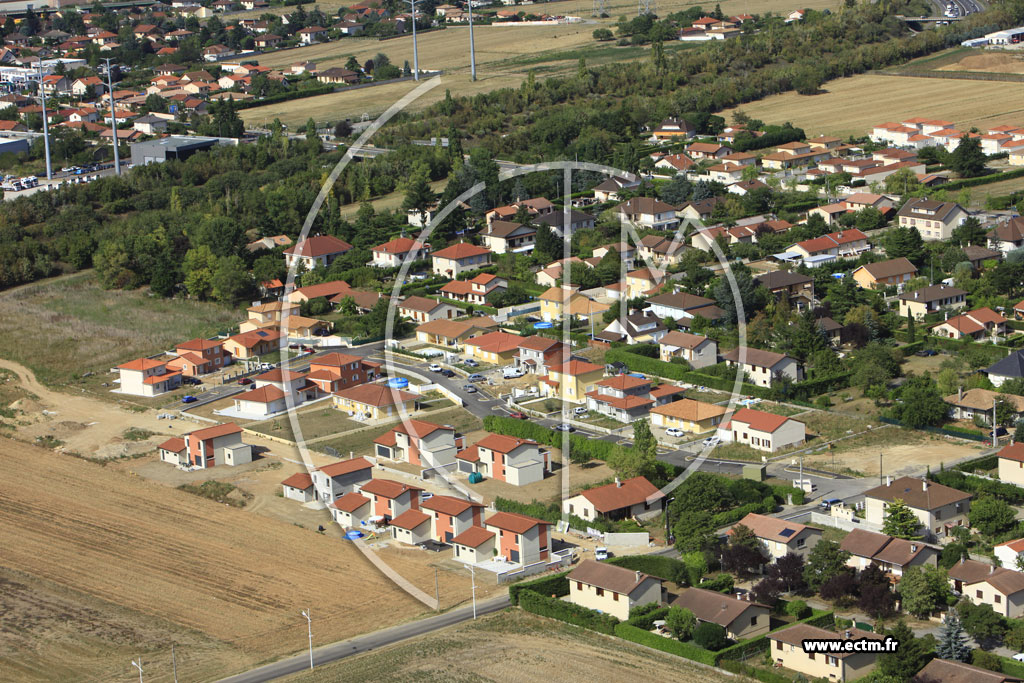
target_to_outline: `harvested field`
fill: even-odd
[[[738,679],[680,658],[515,609],[510,609],[412,640],[290,677],[286,680],[296,683],[315,683],[332,681],[514,681],[518,683],[542,683],[583,677],[596,683],[617,683],[624,680],[654,680],[719,683]]]
[[[846,137],[850,135],[862,136],[870,133],[872,126],[879,123],[917,116],[940,118],[955,122],[958,128],[967,129],[973,126],[984,128],[991,125],[1024,123],[1024,84],[968,80],[947,80],[867,74],[826,82],[823,94],[811,96],[786,93],[743,105],[739,108],[752,117],[776,123],[789,122],[804,129],[808,136],[828,134]],[[937,87],[948,96],[938,99],[934,97]],[[721,113],[730,121],[732,109]],[[881,103],[877,95],[881,92],[887,93]]]
[[[300,608],[311,606],[318,626],[314,641],[324,644],[419,615],[423,607],[376,572],[354,548],[337,539],[196,497],[132,475],[0,438],[0,467],[5,473],[0,488],[0,569],[20,572],[29,587],[40,581],[80,593],[82,601],[118,605],[111,614],[101,610],[104,619],[120,619],[123,612],[138,628],[184,630],[219,654],[178,662],[182,680],[207,680],[305,647],[305,627],[296,617]],[[1,649],[0,660],[25,672],[44,671],[49,679],[83,679],[97,667],[108,667],[95,677],[104,681],[125,674],[125,661],[97,661],[96,653],[131,644],[133,653],[148,653],[147,677],[165,678],[170,672],[170,639],[132,634],[106,635],[93,618],[69,611],[70,626],[78,632],[95,635],[95,641],[73,649],[46,648],[41,652]],[[17,618],[32,627],[34,609],[6,610],[5,626]],[[52,676],[58,663],[70,675]],[[373,599],[352,601],[354,593]],[[15,606],[24,603],[4,597]]]
[[[1024,58],[1015,54],[1004,52],[989,52],[991,53],[975,54],[965,57],[954,63],[938,67],[937,71],[956,71],[1002,73],[1024,73]]]

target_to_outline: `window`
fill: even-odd
[[[583,591],[583,586],[582,582],[577,581],[577,590]]]
[[[755,616],[753,617],[751,617],[750,624],[752,626],[756,626],[757,624],[757,617]]]
[[[996,604],[1000,604],[1001,602],[1001,596],[998,594],[994,594],[994,601]]]
[[[826,660],[828,665],[833,666],[838,666],[838,659],[834,657],[828,656],[826,656]]]
[[[783,651],[783,645],[782,641],[776,641],[776,649],[781,651],[782,649]]]
[[[978,599],[982,599],[983,597],[983,591],[981,590],[977,590],[976,592],[976,596]]]
[[[808,653],[808,657],[810,660],[814,660],[815,658],[815,653],[811,652],[812,653]]]
[[[618,601],[619,599],[619,595],[620,594],[612,592],[613,601]]]
[[[601,598],[604,594],[604,589],[600,588],[596,588],[596,595]]]
[[[573,504],[569,504],[569,514],[574,514],[574,506]]]

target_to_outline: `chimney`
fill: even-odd
[[[958,388],[958,394],[957,392],[958,401],[962,401],[963,397],[963,388],[961,384]]]
[[[614,481],[616,488],[621,488],[622,484],[620,479],[617,476]]]
[[[912,543],[911,546],[911,552],[916,554],[918,546],[916,544]]]
[[[636,580],[638,584],[642,579],[642,572],[638,571],[635,572],[636,576]]]
[[[995,567],[994,565],[990,565],[990,570],[989,575],[994,574]]]
[[[928,488],[928,483],[927,479],[922,479],[922,490],[927,492]]]
[[[847,639],[851,639],[852,637],[852,633],[850,630],[846,630],[845,633],[845,638]]]
[[[892,482],[892,478],[891,475],[887,475],[886,478],[886,487],[891,486]]]
[[[917,299],[919,298],[919,290],[915,290],[914,294],[914,298]]]

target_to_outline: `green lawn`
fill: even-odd
[[[40,282],[0,293],[0,356],[27,365],[43,383],[58,385],[70,383],[86,372],[102,373],[122,363],[169,349],[177,342],[228,330],[244,317],[244,312],[212,303],[150,296],[147,290],[104,290],[98,286],[91,271]]]

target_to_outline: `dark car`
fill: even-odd
[[[183,403],[187,404],[195,402],[198,400],[195,396],[190,395],[186,395],[181,399]]]
[[[915,353],[916,356],[923,357],[929,357],[937,355],[939,353],[934,349],[921,349]]]
[[[194,377],[183,377],[183,383],[190,385],[201,385],[203,381],[198,378]]]
[[[450,378],[455,376],[455,372],[451,370],[447,369],[443,369],[439,371],[439,374],[443,376],[443,377]]]
[[[253,380],[249,378],[242,378],[237,381],[237,384],[242,385],[247,385],[252,384]]]
[[[517,411],[509,413],[509,417],[516,419],[520,419],[523,420],[528,419],[528,416],[522,412]]]

